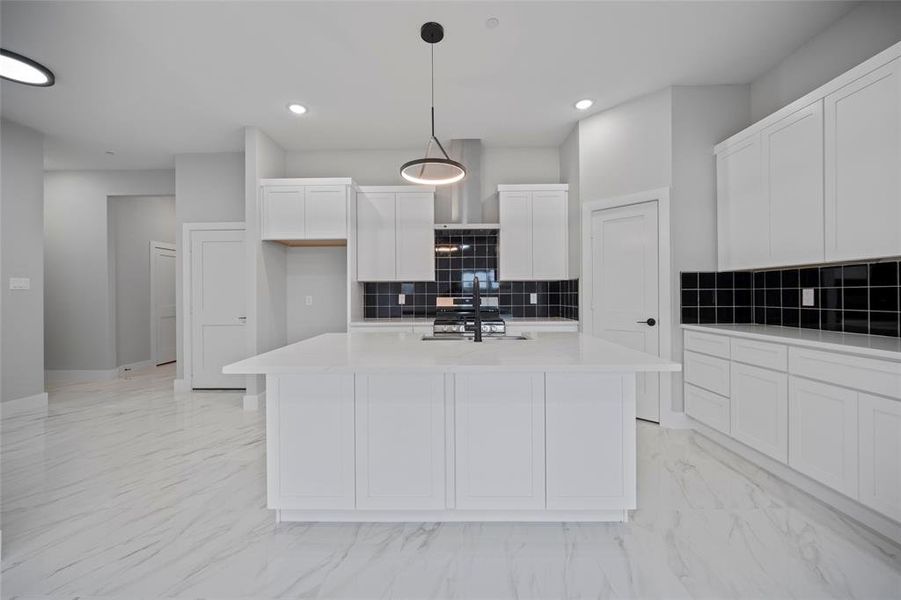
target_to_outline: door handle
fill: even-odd
[[[644,321],[638,321],[635,323],[641,324],[645,324],[652,327],[656,325],[656,320],[652,317]]]
[[[245,316],[239,316],[238,319],[242,324],[246,322],[247,317]]]

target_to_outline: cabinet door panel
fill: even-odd
[[[498,372],[485,374],[458,374],[455,378],[455,439],[456,507],[460,509],[543,509],[545,505],[545,449],[543,375]]]
[[[361,281],[389,281],[395,279],[396,244],[395,239],[395,193],[359,193],[357,197],[357,278]]]
[[[305,225],[306,239],[342,239],[347,237],[347,188],[343,186],[308,186],[305,191]]]
[[[499,279],[504,281],[515,280],[531,280],[533,276],[532,203],[530,192],[499,192],[499,203],[500,228],[499,237]]]
[[[731,433],[734,438],[767,455],[782,462],[787,462],[788,454],[788,386],[786,374],[738,363],[731,363]]]
[[[901,59],[897,59],[846,86],[825,98],[825,216],[826,260],[842,260],[901,255]]]
[[[532,217],[532,254],[533,280],[559,280],[567,278],[567,261],[568,257],[567,234],[567,193],[563,191],[536,191],[531,193]]]
[[[356,419],[357,441],[356,451],[357,509],[443,509],[445,505],[445,483],[444,377],[440,374],[387,373],[356,376]]]
[[[625,503],[634,507],[635,498],[634,463],[635,459],[634,432],[635,428],[634,377],[610,374],[581,374],[547,373],[546,378],[546,441],[547,509],[601,509],[622,507]]]
[[[396,278],[400,281],[435,281],[434,240],[434,195],[430,193],[396,193]]]
[[[762,168],[760,135],[755,135],[749,139],[737,143],[733,146],[722,150],[717,156],[717,207],[718,257],[720,270],[761,267],[769,262],[769,212],[762,181]]]
[[[354,490],[354,399],[353,376],[343,375],[288,375],[269,378],[275,385],[268,391],[276,397],[269,424],[276,428],[277,447],[273,449],[276,455],[270,462],[269,477],[278,482],[270,491],[270,507],[282,509],[351,509],[355,507]]]
[[[858,392],[798,378],[791,376],[789,390],[789,466],[855,499],[858,494]]]
[[[823,192],[823,104],[820,100],[775,123],[761,133],[765,187],[769,203],[770,259],[767,264],[771,266],[822,262],[824,257]]]
[[[261,219],[261,239],[303,239],[305,232],[304,186],[290,187],[277,186],[279,187],[263,187],[262,192]]]
[[[861,502],[897,521],[901,521],[901,402],[860,393],[859,399],[860,441],[860,487],[859,498]]]

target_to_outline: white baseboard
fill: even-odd
[[[111,380],[116,379],[119,375],[118,369],[109,369],[105,370],[45,370],[45,380],[46,384],[55,386],[86,382]]]
[[[123,365],[120,365],[117,369],[117,376],[121,377],[126,371],[138,371],[150,368],[155,366],[154,361],[147,359],[149,360],[140,361]]]
[[[13,415],[25,412],[38,411],[46,411],[48,407],[48,394],[45,392],[0,403],[0,410],[3,418]]]
[[[667,428],[674,429],[689,429],[693,428],[693,424],[690,418],[686,416],[684,412],[677,412],[670,410],[663,409],[661,412],[661,418],[660,425]]]
[[[243,396],[243,406],[244,410],[259,410],[260,407],[264,405],[265,399],[265,391],[258,394],[247,394]]]
[[[173,382],[173,389],[174,393],[178,394],[185,393],[191,393],[192,389],[191,385],[187,379],[182,378],[180,379],[176,378]]]
[[[699,422],[691,420],[693,429],[721,446],[747,460],[765,471],[799,489],[809,495],[896,543],[901,544],[901,524],[894,521],[844,495],[809,478],[781,463]]]

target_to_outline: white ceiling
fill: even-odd
[[[2,115],[45,132],[47,168],[168,168],[177,153],[241,150],[243,125],[259,126],[287,149],[408,148],[425,144],[428,125],[428,46],[419,39],[419,26],[428,19],[443,22],[447,38],[435,48],[438,133],[441,138],[482,138],[488,146],[557,145],[583,114],[572,109],[575,99],[595,98],[594,112],[668,85],[746,83],[758,76],[850,9],[848,2],[260,2],[2,2],[2,46],[40,61],[56,72],[57,85],[44,89],[2,82]],[[292,116],[284,107],[295,100],[310,108],[304,117]],[[485,23],[491,15],[500,19],[500,26],[490,30]]]

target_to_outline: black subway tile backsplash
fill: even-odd
[[[368,282],[363,284],[363,305],[365,318],[434,318],[436,297],[469,297],[472,293],[474,275],[479,277],[482,297],[497,297],[501,312],[516,317],[551,318],[555,316],[578,320],[578,279],[555,281],[519,281],[513,282],[497,281],[497,248],[498,234],[496,230],[440,230],[435,232],[436,258],[436,282]],[[533,293],[537,295],[537,304],[532,304],[529,298]],[[401,293],[405,295],[405,303],[401,305],[398,297]]]
[[[901,261],[895,259],[861,263],[759,271],[713,272],[681,272],[681,314],[683,323],[756,323],[853,333],[864,333],[897,337],[901,336]],[[803,306],[803,289],[813,289],[813,306]]]

